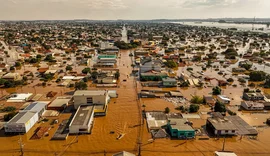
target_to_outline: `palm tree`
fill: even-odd
[[[145,112],[145,109],[146,105],[144,103],[142,106],[144,110],[142,111]]]

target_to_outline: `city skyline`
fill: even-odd
[[[78,19],[101,20],[115,20],[119,19],[132,20],[165,19],[189,19],[200,18],[204,19],[209,18],[242,18],[240,17],[251,18],[256,17],[261,18],[265,18],[269,17],[270,10],[268,8],[270,5],[270,1],[266,0],[169,0],[165,1],[159,0],[149,0],[147,1],[139,0],[79,0],[81,1],[73,0],[5,0],[0,0],[1,5],[0,7],[2,14],[0,14],[0,20],[67,20]]]

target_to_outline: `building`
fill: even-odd
[[[260,93],[256,92],[244,92],[243,95],[243,99],[246,100],[251,101],[255,101],[264,100],[264,96]]]
[[[135,156],[137,155],[124,151],[111,155],[114,156]]]
[[[177,80],[176,79],[167,77],[168,78],[162,78],[162,83],[164,87],[176,87],[177,85]]]
[[[27,133],[35,124],[40,118],[43,114],[46,108],[47,103],[42,103],[36,102],[29,105],[23,110],[21,111],[16,115],[9,121],[5,124],[5,133]]]
[[[12,94],[8,100],[6,101],[9,102],[25,102],[29,100],[32,96],[34,94],[30,93],[21,93],[17,94]]]
[[[72,134],[87,134],[91,133],[91,129],[93,124],[94,114],[94,106],[89,106],[81,105],[77,110],[69,126],[69,133]]]
[[[233,152],[223,151],[219,152],[221,151],[215,151],[215,156],[238,156]]]
[[[245,72],[247,70],[244,68],[232,68],[232,72],[239,73]]]
[[[225,104],[229,104],[230,103],[230,99],[225,95],[217,95],[217,100],[220,102]]]
[[[146,73],[141,73],[140,76],[140,80],[143,81],[160,81],[163,79],[161,78],[165,78],[168,77],[167,73],[161,73],[163,72],[159,73],[152,72],[148,72]]]
[[[82,105],[107,105],[110,99],[109,95],[107,90],[79,90],[75,92],[73,96],[74,102],[74,108],[77,109]]]
[[[243,101],[242,100],[241,105],[245,110],[263,110],[264,108],[264,104],[262,103],[260,103],[252,101]]]
[[[189,123],[186,119],[174,118],[170,118],[167,120],[169,120],[167,125],[169,133],[170,133],[171,137],[181,139],[190,139],[195,137],[195,130],[191,127]]]
[[[212,117],[208,118],[207,121],[206,125],[206,129],[213,134],[216,135],[220,136],[221,135],[236,135],[237,129],[235,125],[226,117],[224,117],[221,113],[217,112],[216,112],[212,114]]]
[[[163,112],[146,112],[146,119],[149,132],[150,131],[154,130],[158,130],[163,127],[167,125],[167,117],[165,113]]]
[[[3,77],[2,75],[2,79],[4,79],[10,81],[17,81],[22,80],[22,76],[18,73],[9,73],[5,74]]]
[[[203,98],[206,104],[211,105],[209,106],[214,106],[216,101],[215,100],[212,96],[203,96]]]
[[[69,104],[72,98],[73,97],[67,96],[63,97],[65,96],[61,97],[58,97],[54,100],[48,105],[48,110],[54,110],[63,111]]]

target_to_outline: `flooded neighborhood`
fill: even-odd
[[[28,156],[43,155],[59,156],[64,155],[139,155],[154,156],[159,155],[182,156],[217,156],[221,155],[256,156],[269,156],[270,134],[270,43],[269,24],[261,24],[256,26],[248,25],[242,27],[235,23],[228,26],[212,26],[196,22],[116,21],[82,21],[4,21],[0,23],[0,90],[1,94],[0,109],[0,155],[24,155]]]

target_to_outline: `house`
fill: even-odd
[[[162,78],[162,83],[164,87],[176,87],[177,85],[177,80],[176,79],[167,77],[168,78]]]
[[[225,86],[229,83],[226,81],[222,80],[218,80],[218,85],[221,86]]]
[[[203,96],[203,98],[206,104],[211,105],[209,106],[214,106],[216,101],[215,100],[212,96]]]
[[[165,113],[163,112],[146,112],[146,119],[149,132],[150,131],[154,130],[158,130],[163,127],[167,125],[167,117]]]
[[[124,151],[111,155],[114,156],[135,156],[137,155]]]
[[[78,109],[80,105],[107,105],[110,99],[109,95],[107,90],[79,90],[75,92],[73,96],[74,102],[74,108],[77,109]]]
[[[260,93],[256,92],[257,93],[253,92],[244,92],[243,94],[243,98],[244,100],[255,101],[264,100],[264,96]]]
[[[230,99],[225,95],[217,95],[217,100],[220,102],[225,104],[229,104],[230,103]]]
[[[22,80],[22,76],[18,73],[9,73],[5,74],[3,77],[2,75],[2,79],[4,79],[8,81],[17,81]]]
[[[34,94],[30,93],[20,93],[16,94],[11,94],[9,100],[8,98],[7,102],[25,102],[29,100],[32,96]]]
[[[237,129],[235,125],[220,113],[218,112],[214,112],[212,115],[212,117],[209,117],[207,120],[206,127],[209,131],[215,135],[236,135],[236,133]]]
[[[34,102],[26,107],[25,109],[21,111],[16,115],[9,121],[4,125],[5,131],[5,133],[27,133],[35,124],[40,118],[43,114],[46,108],[47,103]]]
[[[172,138],[185,139],[191,139],[195,137],[195,130],[191,127],[189,123],[186,119],[176,118],[170,118],[169,117],[167,126],[168,128],[169,134],[170,134]]]
[[[51,91],[47,93],[46,96],[48,98],[52,98],[57,95],[57,92],[56,92]]]
[[[262,103],[260,103],[252,101],[243,101],[242,100],[241,105],[245,110],[263,110],[264,108],[264,104]]]
[[[69,126],[69,133],[72,134],[87,134],[91,133],[92,125],[93,127],[94,113],[94,106],[91,106],[81,105],[77,110]]]

